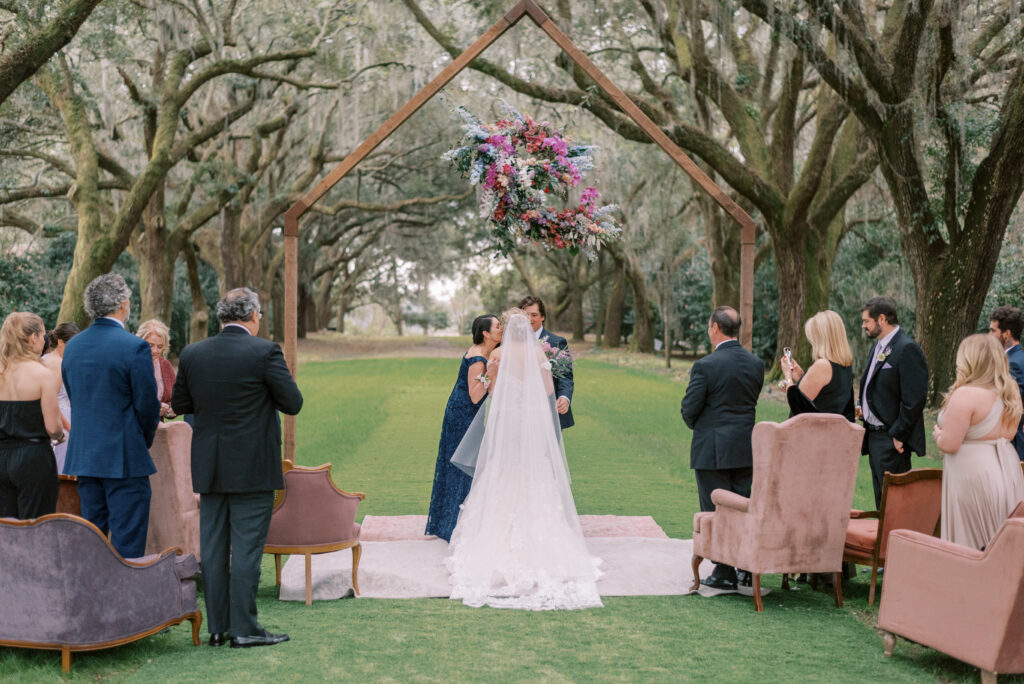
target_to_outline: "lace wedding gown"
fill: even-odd
[[[476,461],[473,483],[452,536],[447,564],[452,586],[451,599],[461,599],[466,605],[535,610],[577,609],[602,606],[596,585],[601,561],[588,553],[574,504],[551,397],[550,368],[539,349],[526,317],[518,314],[509,318],[502,341],[502,357]]]

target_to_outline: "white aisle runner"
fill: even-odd
[[[583,516],[585,532],[610,534],[632,532],[648,536],[587,536],[586,542],[591,554],[602,559],[604,576],[597,583],[601,596],[674,595],[689,594],[693,579],[691,572],[692,540],[673,539],[666,536],[650,517]],[[444,561],[448,551],[447,543],[437,538],[408,534],[414,530],[422,531],[425,519],[420,516],[401,516],[378,518],[368,515],[363,525],[363,538],[391,539],[386,541],[364,541],[359,571],[360,597],[389,599],[449,597],[450,587]],[[351,549],[312,556],[313,598],[319,601],[342,598],[352,585],[351,571],[352,557]],[[305,601],[304,560],[302,556],[291,556],[282,569],[281,600]],[[701,577],[707,577],[714,567],[711,562],[705,560],[701,567]],[[709,596],[724,592],[701,587],[699,594]],[[740,593],[751,594],[749,589],[741,588]]]

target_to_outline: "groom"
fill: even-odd
[[[567,341],[563,338],[548,331],[543,326],[546,316],[544,304],[540,297],[528,296],[519,301],[518,308],[524,311],[529,319],[537,340],[547,340],[548,344],[554,347],[568,351]],[[553,377],[556,400],[556,409],[559,415],[560,426],[563,431],[574,425],[574,421],[570,404],[574,389],[572,368],[570,366],[565,377]]]

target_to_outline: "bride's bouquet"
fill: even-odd
[[[500,253],[508,255],[515,248],[517,241],[538,243],[549,249],[581,250],[593,261],[601,242],[616,239],[621,231],[609,217],[616,205],[598,206],[599,193],[594,187],[586,187],[581,193],[578,205],[561,210],[545,205],[549,195],[555,195],[563,201],[568,201],[570,188],[578,186],[586,172],[593,168],[593,146],[571,141],[546,122],[537,122],[504,103],[508,116],[493,124],[485,124],[461,105],[456,110],[463,120],[464,137],[461,144],[444,155],[472,184],[480,187],[480,214],[491,222]]]
[[[546,338],[539,341],[541,348],[549,363],[552,376],[556,378],[564,378],[571,374],[574,357],[568,349],[551,345]]]

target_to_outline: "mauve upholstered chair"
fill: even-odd
[[[351,548],[353,591],[358,595],[358,566],[361,554],[360,525],[355,521],[358,505],[365,498],[365,494],[344,492],[335,486],[330,475],[331,463],[312,468],[292,465],[285,460],[284,490],[273,512],[264,552],[275,555],[276,585],[281,585],[281,554],[305,556],[305,605],[312,604],[311,555],[331,552]]]
[[[193,644],[198,646],[202,615],[197,606],[195,577],[199,567],[193,555],[181,555],[178,549],[169,549],[158,555],[125,561],[92,523],[71,515],[58,513],[31,520],[0,519],[0,645],[62,651],[62,671],[70,672],[71,652],[98,650],[129,643],[186,620],[191,620]]]
[[[177,547],[201,560],[199,541],[199,495],[193,491],[191,472],[191,450],[192,428],[183,421],[160,423],[149,451],[157,471],[149,477],[152,492],[146,552],[155,553],[162,549]]]
[[[910,530],[894,530],[890,536],[877,626],[882,629],[886,656],[892,655],[897,635],[942,652],[981,669],[982,683],[995,682],[998,674],[1024,673],[1024,506],[1023,502],[1004,523],[983,552]]]
[[[788,573],[835,573],[834,589],[836,605],[842,606],[841,575],[843,551],[864,429],[839,415],[805,413],[781,423],[762,422],[755,425],[752,436],[753,458],[753,480],[750,498],[721,489],[711,492],[716,511],[697,513],[694,518],[693,547],[693,591],[699,589],[699,565],[704,558],[751,571],[755,609],[763,612],[760,588],[760,574],[783,573],[783,589],[788,589]]]
[[[908,529],[931,535],[937,534],[941,512],[942,492],[942,470],[935,468],[923,468],[896,475],[886,472],[884,476],[879,511],[852,510],[844,547],[844,561],[871,566],[871,574],[868,605],[873,605],[878,577],[878,568],[885,565],[888,538],[891,531],[897,529]]]

